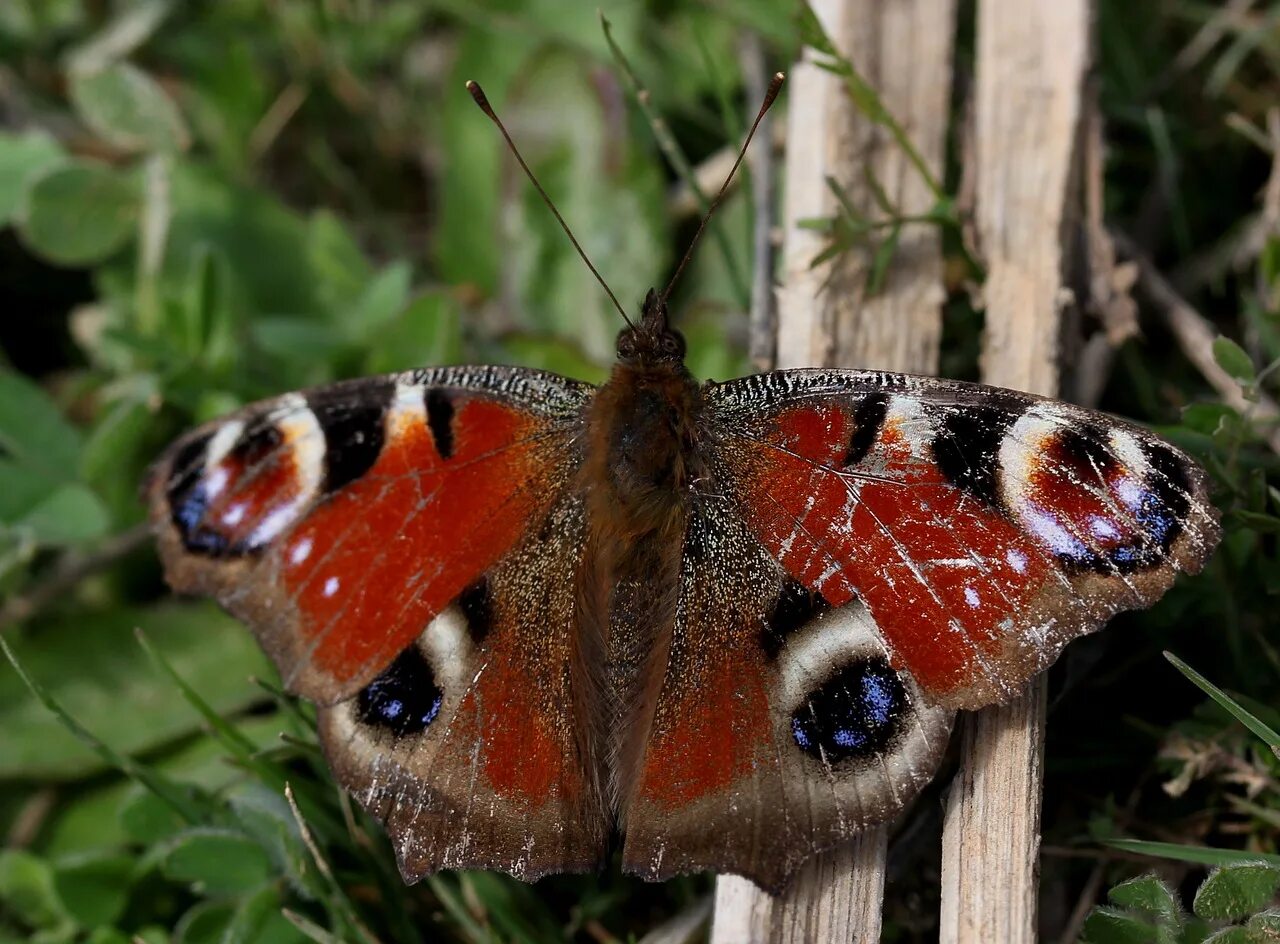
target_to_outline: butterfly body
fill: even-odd
[[[388,826],[408,879],[446,867],[495,867],[523,877],[598,867],[614,833],[623,835],[623,868],[652,880],[694,870],[735,871],[775,889],[809,856],[899,812],[934,774],[956,710],[1008,700],[1072,638],[1097,628],[1118,610],[1150,605],[1181,571],[1197,571],[1219,537],[1202,470],[1147,431],[1066,404],[973,385],[869,371],[797,370],[700,385],[684,367],[684,340],[668,326],[664,302],[651,292],[638,324],[619,335],[619,362],[602,388],[516,368],[441,368],[337,385],[252,406],[180,439],[158,463],[147,491],[168,577],[177,590],[210,594],[254,629],[292,691],[318,702],[322,743],[339,780]]]

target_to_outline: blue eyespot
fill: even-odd
[[[898,734],[910,709],[909,698],[897,674],[882,656],[851,663],[807,697],[791,717],[791,733],[798,747],[807,754],[832,763],[854,758],[869,756],[884,750]]]
[[[437,717],[442,703],[442,692],[436,683],[430,667],[415,644],[400,654],[392,665],[360,692],[356,699],[356,716],[362,723],[387,730],[397,737],[419,733],[427,728]]]

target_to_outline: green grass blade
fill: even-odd
[[[30,692],[51,712],[57,717],[72,734],[107,763],[138,783],[171,807],[186,821],[194,824],[203,820],[199,809],[179,790],[149,769],[100,740],[68,713],[58,701],[38,682],[30,675],[10,647],[4,637],[0,634],[0,649]]]
[[[157,650],[140,627],[136,627],[134,631],[138,643],[157,667],[179,690],[188,702],[206,722],[217,737],[235,756],[247,761],[252,758],[258,747],[233,725],[229,723],[201,697]]]
[[[1170,652],[1166,651],[1164,655],[1180,672],[1251,731],[1266,743],[1273,753],[1280,759],[1280,734],[1244,708],[1228,695]]]
[[[1138,840],[1119,839],[1105,841],[1105,845],[1123,851],[1186,862],[1214,866],[1263,862],[1280,867],[1280,855],[1169,843]]]

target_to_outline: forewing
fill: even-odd
[[[344,383],[257,404],[193,432],[170,448],[153,470],[146,490],[167,578],[178,591],[211,595],[250,626],[276,663],[289,690],[326,705],[354,695],[396,659],[443,610],[542,521],[577,471],[579,417],[592,388],[542,372],[501,368],[460,368],[422,371]]]
[[[624,868],[651,880],[706,870],[742,874],[767,889],[778,890],[808,857],[898,813],[932,777],[946,747],[952,714],[928,705],[909,675],[895,670],[866,610],[857,601],[835,610],[788,575],[750,530],[729,498],[708,495],[701,502],[686,531],[677,612],[654,715],[625,814]]]
[[[859,599],[870,612],[895,668],[908,671],[931,701],[952,708],[973,708],[1010,699],[1073,638],[1097,629],[1119,610],[1148,606],[1167,590],[1178,572],[1197,572],[1219,539],[1218,513],[1208,501],[1205,473],[1184,454],[1143,429],[1067,404],[996,388],[876,372],[805,370],[776,372],[707,388],[716,430],[712,451],[724,478],[716,486],[731,497],[748,527],[789,575],[835,608]]]

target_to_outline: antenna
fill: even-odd
[[[661,297],[662,304],[665,306],[671,291],[683,272],[708,222],[718,207],[729,185],[742,162],[748,147],[763,118],[775,100],[785,79],[784,73],[777,72],[770,83],[761,105],[735,161],[725,179],[719,191],[707,209],[687,250]]]
[[[604,289],[617,310],[629,327],[635,327],[626,314],[615,295],[588,257],[566,222],[523,158],[507,130],[492,108],[485,94],[477,82],[470,80],[466,82],[466,88],[480,109],[490,118],[500,131],[510,150],[529,179],[568,237],[573,246],[595,278]]]

